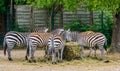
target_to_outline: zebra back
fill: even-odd
[[[82,32],[80,33],[76,31],[72,31],[74,32],[70,32],[72,33],[70,34],[72,39],[72,41],[77,42],[79,37],[80,39],[81,37],[79,36],[86,36],[94,34],[96,32],[90,31]]]
[[[26,42],[26,36],[22,33],[20,33],[15,31],[11,31],[7,33],[6,33],[5,37],[5,41],[6,39],[7,41],[12,43],[13,42],[17,44],[18,45],[24,45]]]
[[[92,31],[84,31],[86,32],[81,32],[81,34],[87,35],[96,33]]]
[[[42,48],[42,46],[46,46],[48,40],[51,35],[51,33],[40,33],[34,32],[29,35],[29,40],[33,43],[30,45],[37,45],[35,46],[40,45]],[[37,44],[34,44],[35,43]]]

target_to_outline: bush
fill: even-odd
[[[76,20],[73,20],[72,23],[68,24],[65,24],[64,27],[66,29],[70,29],[72,31],[79,31],[80,32],[89,30],[89,28],[90,26],[86,24],[82,23],[80,23]]]

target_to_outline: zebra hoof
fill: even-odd
[[[58,60],[59,63],[62,63],[62,60]]]
[[[12,58],[8,58],[9,61],[13,61],[13,59]]]
[[[25,59],[28,60],[28,58],[29,57],[25,56]]]
[[[103,59],[100,59],[101,62]]]
[[[52,64],[58,64],[56,62],[52,62]]]
[[[36,60],[33,60],[34,63],[36,63]]]
[[[105,61],[103,62],[105,63],[109,63],[111,61],[107,60]]]
[[[30,60],[27,61],[30,63],[32,63],[32,61]]]
[[[95,57],[93,58],[97,59],[99,58]],[[101,58],[100,60],[102,60]]]
[[[50,59],[51,58],[48,58],[48,62]]]
[[[90,57],[90,55],[86,56],[89,57]]]

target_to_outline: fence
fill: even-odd
[[[47,27],[52,26],[48,23],[50,22],[48,16],[48,11],[44,9],[39,9],[39,10],[34,7],[32,7],[24,5],[17,5],[19,6],[15,6],[16,10],[16,15],[15,13],[16,19],[16,23],[18,24],[20,28],[22,27],[26,28],[30,28],[31,26],[34,27]],[[80,9],[76,11],[71,13],[71,12],[64,10],[63,12],[63,16],[62,20],[63,18],[63,22],[64,24],[68,24],[70,23],[75,19],[76,19],[80,22],[88,24],[90,24],[94,22],[95,23],[100,23],[100,17],[99,19],[100,12],[94,11],[95,12],[85,11],[84,9]],[[57,28],[61,27],[61,22],[60,18],[62,16],[58,13],[55,17],[55,28]],[[63,27],[63,24],[62,25]]]
[[[99,16],[100,18],[100,12],[96,11],[91,11],[93,12],[87,11],[84,9],[79,9],[76,11],[71,13],[71,12],[65,10],[63,13],[63,20],[64,24],[69,24],[70,23],[75,19],[80,22],[83,23],[89,24],[96,23],[101,23],[100,20]],[[91,13],[92,13],[92,14],[91,15]]]

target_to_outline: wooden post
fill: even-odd
[[[101,25],[102,33],[104,33],[104,27],[103,16],[104,12],[102,10],[101,12]]]
[[[92,25],[94,21],[93,16],[93,11],[90,11],[90,24]]]
[[[30,30],[31,32],[34,28],[33,19],[33,6],[31,6],[30,11],[31,9],[30,16]]]
[[[54,18],[55,16],[54,7],[52,11],[51,22],[51,30],[54,30]]]
[[[11,0],[10,3],[10,27],[9,25],[11,31],[12,28],[13,18],[13,0]]]

